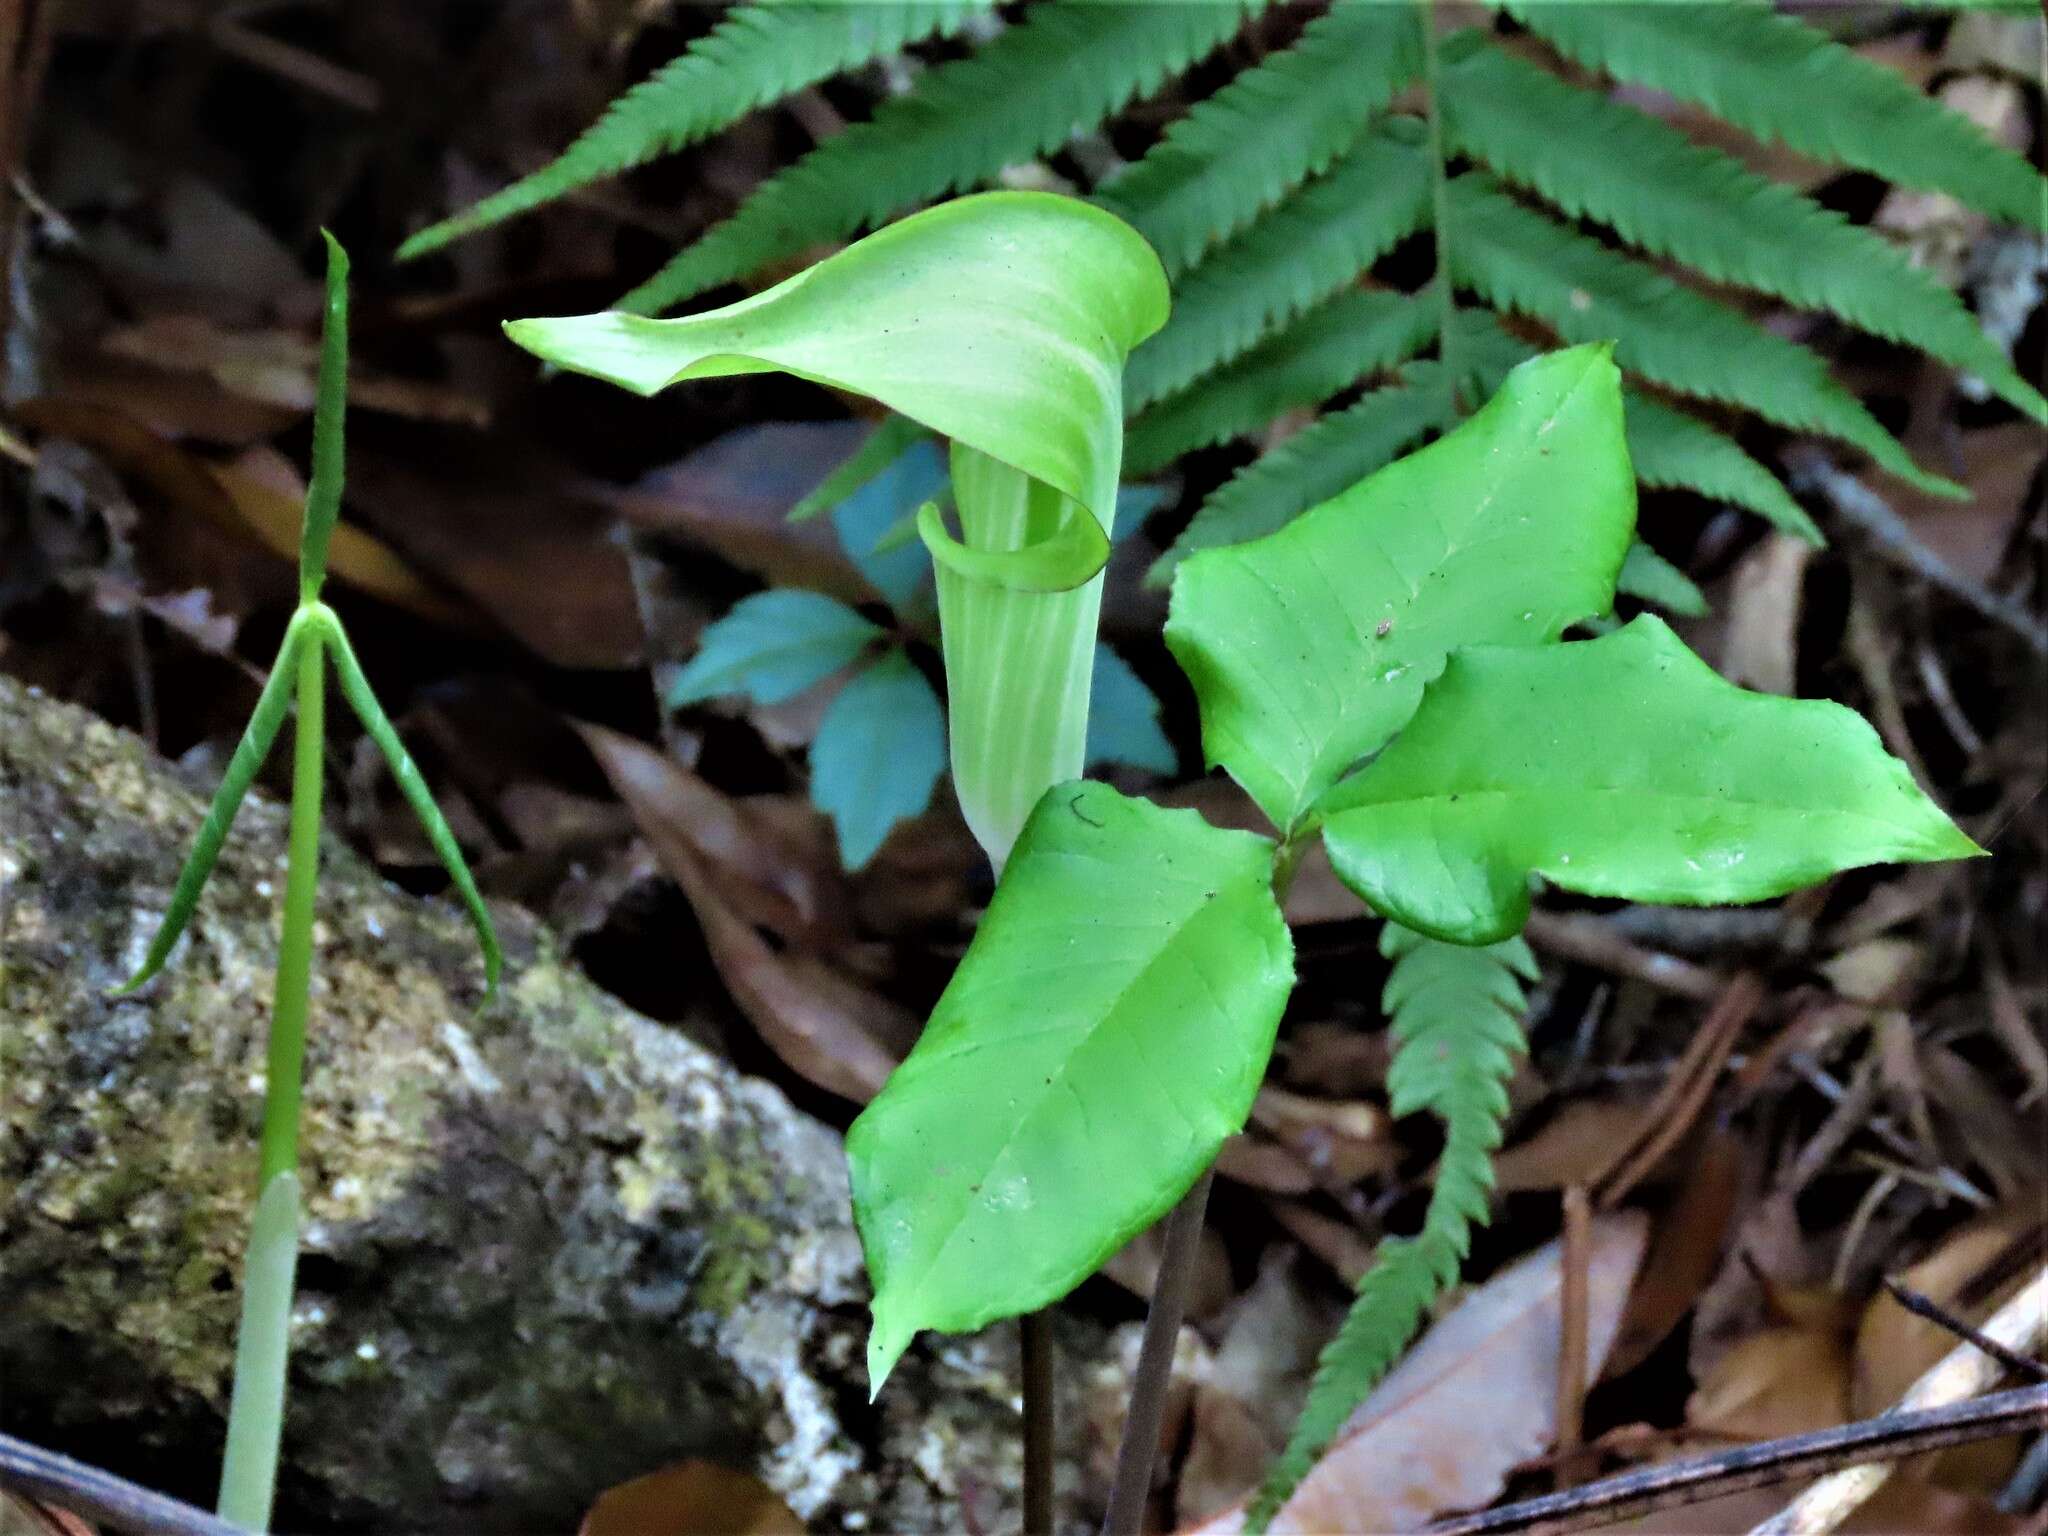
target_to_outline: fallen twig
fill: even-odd
[[[1794,490],[1821,493],[1837,513],[1869,535],[1876,550],[1891,563],[1937,587],[2018,635],[2037,654],[2048,655],[2048,627],[2023,603],[1967,579],[1928,548],[1899,513],[1860,480],[1835,464],[1822,449],[1804,444],[1787,452],[1786,460]]]
[[[0,1433],[0,1484],[42,1502],[71,1511],[115,1530],[157,1536],[247,1536],[235,1526],[206,1511],[145,1488],[97,1468]]]
[[[1602,1210],[1614,1209],[1688,1133],[1706,1104],[1737,1039],[1765,1000],[1765,986],[1755,971],[1743,971],[1726,983],[1661,1091],[1642,1120],[1643,1130],[1618,1149],[1589,1183],[1595,1205]]]
[[[1584,914],[1532,913],[1525,928],[1528,939],[1542,950],[1694,1000],[1708,1001],[1718,996],[1727,984],[1727,977],[1682,958],[1642,947],[1599,918]]]
[[[1423,1536],[1498,1536],[1515,1531],[1557,1536],[1865,1461],[1872,1456],[1900,1457],[2048,1426],[2048,1385],[2039,1385],[1921,1411],[1896,1411],[1849,1425],[1649,1467],[1572,1489],[1430,1524]]]
[[[2038,1381],[2048,1381],[2048,1366],[2008,1347],[1925,1295],[1888,1276],[1881,1283],[1889,1295],[1907,1311],[1930,1321],[2000,1362],[2016,1374]]]
[[[1813,1485],[1777,1515],[1755,1527],[1750,1536],[1819,1536],[1836,1528],[1886,1481],[1893,1469],[1887,1460],[1838,1471]],[[2004,1362],[1971,1342],[1962,1343],[1916,1381],[1887,1419],[1892,1421],[1920,1411],[1961,1403],[1993,1386],[2006,1369]],[[2048,1268],[2042,1268],[2022,1290],[2000,1308],[1981,1331],[2007,1350],[2025,1352],[2037,1348],[2048,1333]],[[2024,1389],[2033,1394],[2048,1394],[2048,1385]],[[2038,1417],[2031,1427],[2042,1427]]]

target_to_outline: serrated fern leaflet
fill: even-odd
[[[1046,154],[1199,59],[1232,35],[1262,0],[1209,4],[1096,4],[1066,1],[1038,6],[972,56],[934,68],[911,94],[884,101],[872,114],[756,188],[734,215],[715,227],[621,301],[621,308],[655,313],[817,244],[844,238],[925,202],[974,187],[1015,163]]]
[[[1419,62],[1415,11],[1407,4],[1339,4],[1309,24],[1295,46],[1267,57],[1172,125],[1147,156],[1103,189],[1097,200],[1138,229],[1160,254],[1170,275],[1178,275],[1208,248],[1242,230],[1308,176],[1323,173],[1385,107],[1392,93],[1415,76]]]
[[[1308,1398],[1284,1451],[1251,1505],[1245,1530],[1261,1532],[1408,1342],[1435,1297],[1454,1282],[1468,1249],[1471,1229],[1486,1221],[1493,1184],[1492,1157],[1508,1107],[1506,1084],[1523,1045],[1524,982],[1537,976],[1533,957],[1521,939],[1479,949],[1441,943],[1389,923],[1382,931],[1381,950],[1395,961],[1381,998],[1396,1045],[1388,1080],[1390,1110],[1397,1116],[1427,1111],[1442,1120],[1446,1137],[1422,1230],[1415,1237],[1384,1241],[1336,1338],[1321,1355]]]
[[[924,37],[954,35],[971,16],[989,11],[994,0],[895,0],[889,4],[774,1],[737,7],[683,53],[624,94],[556,160],[461,212],[416,234],[399,249],[400,260],[427,254],[458,238],[529,211],[580,188],[681,149],[726,128],[747,113],[839,73],[898,52]]]

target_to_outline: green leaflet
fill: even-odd
[[[563,196],[580,187],[673,152],[721,130],[755,109],[865,62],[894,54],[926,35],[954,35],[969,18],[988,10],[992,0],[820,0],[770,0],[733,7],[711,32],[622,96],[556,160],[458,214],[412,236],[399,248],[398,260],[411,259]]]
[[[1131,407],[1136,410],[1190,385],[1205,373],[1252,347],[1268,332],[1345,287],[1401,239],[1426,225],[1431,202],[1428,158],[1413,140],[1412,125],[1405,120],[1382,125],[1353,148],[1328,174],[1304,186],[1240,236],[1216,249],[1175,282],[1173,320],[1132,356],[1125,386]]]
[[[901,649],[894,649],[852,678],[827,707],[810,752],[812,802],[833,819],[843,867],[855,871],[870,861],[896,822],[922,813],[928,805],[945,762],[945,714],[929,682]]]
[[[1748,693],[1721,679],[1652,615],[1599,640],[1531,650],[1482,646],[1455,653],[1407,727],[1384,753],[1324,799],[1323,836],[1339,876],[1379,911],[1423,932],[1458,943],[1487,943],[1518,932],[1529,910],[1531,874],[1584,894],[1683,904],[1743,903],[1767,899],[1859,865],[1961,858],[1981,851],[1929,801],[1864,720],[1837,704]]]
[[[1633,372],[1677,391],[1735,403],[1788,427],[1825,433],[1862,448],[1884,469],[1935,495],[1964,496],[1961,487],[1921,470],[1863,404],[1831,377],[1819,356],[1754,324],[1739,314],[1515,201],[1484,173],[1473,172],[1455,178],[1446,188],[1457,237],[1448,246],[1459,283],[1480,293],[1492,306],[1535,314],[1571,341],[1615,337],[1616,358]]]
[[[348,344],[348,256],[332,233],[321,231],[327,253],[322,340],[317,379],[312,472],[302,515],[300,561],[300,594],[302,605],[317,601],[324,581],[328,549],[339,514],[344,478],[344,430]]]
[[[1440,364],[1432,361],[1414,364],[1402,372],[1401,382],[1377,388],[1349,407],[1324,416],[1240,471],[1205,501],[1172,547],[1147,571],[1147,585],[1165,585],[1185,558],[1199,550],[1244,543],[1278,531],[1303,512],[1337,496],[1380,469],[1429,432],[1454,424],[1458,414]]]
[[[1521,1020],[1526,1005],[1523,984],[1538,977],[1535,960],[1521,939],[1481,948],[1444,944],[1389,923],[1381,930],[1380,950],[1395,962],[1380,1000],[1396,1046],[1388,1074],[1390,1108],[1396,1116],[1428,1111],[1444,1122],[1445,1141],[1422,1231],[1415,1238],[1384,1241],[1341,1329],[1322,1355],[1302,1413],[1248,1513],[1247,1531],[1262,1529],[1398,1356],[1437,1295],[1454,1280],[1468,1249],[1471,1227],[1486,1222],[1494,1179],[1492,1157],[1508,1107],[1506,1084],[1525,1045]]]
[[[1138,477],[1160,469],[1185,452],[1257,430],[1286,410],[1317,403],[1374,372],[1404,362],[1434,338],[1437,311],[1425,299],[1385,289],[1359,289],[1340,294],[1192,386],[1151,405],[1127,430],[1126,473]]]
[[[302,607],[293,614],[261,694],[206,813],[174,887],[172,896],[139,969],[112,994],[117,997],[133,993],[160,972],[196,910],[199,896],[219,856],[240,805],[292,708],[300,651],[314,625],[309,608]]]
[[[663,701],[676,710],[719,695],[742,693],[761,704],[772,705],[796,696],[855,659],[883,634],[879,627],[833,598],[801,589],[775,589],[750,595],[702,632],[696,654],[671,682]]]
[[[485,963],[487,996],[496,991],[502,966],[502,953],[487,909],[452,831],[433,800],[417,768],[375,696],[337,616],[322,603],[306,611],[333,661],[337,685],[392,772],[394,783],[420,823],[471,920]]]
[[[619,302],[622,309],[655,312],[805,250],[881,223],[913,206],[982,184],[1009,167],[1047,154],[1212,51],[1270,0],[1059,0],[1031,8],[971,56],[932,68],[906,94],[882,101],[867,121],[857,122],[754,190],[741,207]]]
[[[1192,811],[1163,810],[1096,783],[1069,783],[1046,794],[1023,832],[981,926],[913,1052],[847,1133],[855,1212],[875,1291],[868,1361],[875,1390],[920,1328],[961,1332],[1056,1301],[1174,1203],[1246,1118],[1293,978],[1290,937],[1271,890],[1273,844],[1252,834],[1211,828]]]
[[[1619,374],[1602,346],[1546,355],[1514,371],[1492,401],[1463,426],[1262,540],[1194,554],[1176,572],[1166,638],[1201,701],[1204,753],[1241,783],[1277,826],[1290,830],[1338,775],[1401,729],[1452,647],[1480,640],[1532,644],[1556,639],[1572,622],[1607,611],[1633,526],[1636,488],[1624,448]]]
[[[1691,266],[1711,278],[1768,292],[1804,308],[1829,311],[1874,334],[1909,344],[1960,369],[1975,370],[2019,410],[2048,421],[2048,402],[2019,376],[2001,349],[1980,329],[1954,292],[1872,229],[1859,226],[1788,187],[1756,175],[1727,153],[1695,144],[1670,125],[1601,94],[1569,86],[1541,68],[1467,33],[1446,44],[1442,114],[1450,143],[1574,215],[1598,218],[1640,248]]]
[[[2048,229],[2048,203],[2042,179],[2022,157],[1990,141],[1975,124],[1930,98],[1895,72],[1835,42],[1811,26],[1759,4],[1729,4],[1722,0],[1641,0],[1625,5],[1558,3],[1554,0],[1495,0],[1524,24],[1579,63],[1696,103],[1759,138],[1781,140],[1796,150],[1910,186],[1940,189],[1981,210],[2038,229]]]
[[[1774,525],[1819,547],[1826,542],[1817,527],[1772,473],[1721,432],[1639,388],[1625,384],[1624,395],[1628,450],[1640,483],[1656,488],[1680,488],[1754,511]],[[1512,368],[1538,351],[1506,330],[1499,317],[1483,311],[1460,310],[1454,320],[1455,346],[1491,391]]]
[[[1106,186],[1096,200],[1131,223],[1160,254],[1175,276],[1199,259],[1207,248],[1248,226],[1307,176],[1321,174],[1420,69],[1416,13],[1410,6],[1371,0],[1342,0],[1307,25],[1293,46],[1267,56],[1171,124],[1145,157]]]

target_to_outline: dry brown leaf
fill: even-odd
[[[222,489],[244,528],[280,559],[294,563],[298,557],[306,486],[293,467],[271,448],[260,446],[249,449],[229,464],[206,464],[205,469]],[[387,544],[344,520],[332,530],[328,559],[329,570],[337,579],[365,593],[438,623],[474,629],[475,614],[425,583]]]
[[[500,432],[491,436],[396,426],[351,446],[349,464],[350,505],[416,569],[458,592],[535,653],[560,668],[603,670],[636,666],[645,652],[639,610],[625,554],[605,513],[571,492],[565,467],[545,454],[530,433]]]
[[[1685,1160],[1686,1174],[1676,1199],[1655,1219],[1654,1234],[1606,1364],[1606,1375],[1617,1376],[1642,1363],[1692,1309],[1719,1267],[1741,1187],[1741,1146],[1729,1132],[1717,1129],[1706,1132]]]
[[[1723,1353],[1688,1401],[1687,1422],[1702,1437],[1747,1441],[1803,1433],[1846,1422],[1848,1418],[1852,1310],[1846,1300],[1826,1292],[1797,1297],[1803,1320],[1766,1328],[1740,1341]]]
[[[1478,1287],[1427,1333],[1375,1390],[1271,1524],[1273,1532],[1416,1531],[1444,1511],[1480,1507],[1497,1497],[1514,1468],[1547,1452],[1555,1437],[1560,1316],[1561,1244],[1553,1241]],[[1644,1252],[1649,1224],[1639,1212],[1618,1212],[1595,1219],[1588,1268],[1588,1377],[1596,1378],[1617,1330],[1626,1300]],[[1205,1534],[1241,1529],[1242,1511],[1233,1510],[1198,1527]]]
[[[1370,1267],[1375,1253],[1374,1245],[1350,1223],[1326,1216],[1302,1201],[1290,1199],[1274,1199],[1268,1203],[1269,1212],[1305,1249],[1323,1262],[1348,1285],[1355,1285]]]
[[[1959,1053],[1943,1044],[1924,1044],[1915,1055],[1929,1100],[1941,1110],[1952,1141],[1959,1141],[1969,1162],[1988,1175],[1997,1196],[2010,1201],[2031,1200],[2039,1210],[2043,1175],[2044,1124],[2040,1107],[2022,1114],[2008,1091]]]
[[[756,922],[795,934],[829,911],[819,890],[824,861],[804,866],[776,847],[766,821],[750,821],[743,804],[719,795],[662,753],[614,732],[586,726],[583,737],[698,915],[713,962],[734,1000],[780,1059],[809,1082],[858,1103],[873,1097],[916,1036],[918,1021],[903,1009],[795,942],[774,947],[756,930]]]
[[[1836,1529],[1837,1536],[1994,1536],[2006,1536],[2024,1529],[2022,1521],[1998,1512],[1988,1500],[1934,1488],[1917,1478],[1895,1475]],[[1790,1491],[1781,1485],[1738,1493],[1608,1527],[1609,1531],[1635,1536],[1722,1536],[1747,1531],[1784,1508]]]
[[[1612,1161],[1616,1147],[1630,1145],[1644,1130],[1646,1105],[1609,1099],[1580,1098],[1565,1104],[1531,1135],[1502,1152],[1496,1160],[1496,1188],[1501,1194],[1559,1189],[1576,1184],[1587,1184]]]
[[[2027,509],[2026,495],[2048,452],[2040,427],[2031,422],[2009,422],[1964,432],[1952,440],[1959,461],[1941,468],[1972,490],[1971,500],[1959,502],[1905,486],[1892,487],[1888,493],[1896,509],[1910,520],[1914,536],[1964,580],[1981,585],[1994,579],[2012,542],[2014,530]]]
[[[1767,535],[1736,567],[1725,607],[1725,628],[1720,671],[1731,681],[1764,691],[1788,696],[1796,692],[1797,644],[1805,572],[1815,551],[1809,543],[1780,531]]]
[[[1196,1321],[1211,1317],[1231,1300],[1236,1291],[1228,1257],[1221,1235],[1211,1226],[1205,1226],[1199,1239],[1185,1309],[1186,1318]],[[1164,1253],[1165,1223],[1157,1223],[1128,1242],[1102,1266],[1101,1273],[1141,1299],[1150,1299]]]
[[[1310,1193],[1317,1187],[1315,1174],[1294,1151],[1283,1145],[1248,1132],[1227,1137],[1219,1151],[1215,1166],[1220,1175],[1235,1182],[1273,1194],[1298,1195]]]
[[[801,1536],[806,1526],[771,1489],[748,1473],[701,1460],[689,1460],[613,1487],[598,1497],[580,1525],[578,1536]]]
[[[1924,948],[1918,941],[1895,937],[1879,937],[1853,945],[1816,966],[1840,997],[1855,1003],[1895,1004],[1903,1000],[1924,963]]]
[[[1372,1174],[1390,1174],[1398,1163],[1400,1153],[1391,1136],[1390,1121],[1383,1110],[1362,1102],[1334,1100],[1298,1094],[1270,1085],[1260,1088],[1251,1112],[1251,1121],[1276,1136],[1308,1167],[1329,1183],[1346,1187]]]
[[[861,422],[770,423],[731,432],[673,464],[649,473],[626,490],[600,485],[590,491],[636,529],[687,539],[773,584],[803,586],[855,603],[879,596],[845,553],[829,517],[791,524],[787,511],[857,448],[870,429]]]

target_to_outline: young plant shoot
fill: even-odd
[[[341,501],[347,354],[347,258],[339,244],[327,235],[326,300],[314,423],[313,469],[303,514],[299,600],[260,698],[204,819],[140,969],[115,995],[130,994],[158,975],[190,920],[237,811],[295,700],[297,705],[286,883],[266,1071],[257,1196],[245,1264],[242,1307],[218,1508],[222,1518],[257,1532],[269,1527],[280,1449],[301,1199],[297,1167],[301,1091],[309,1006],[323,770],[325,665],[331,657],[341,691],[386,760],[471,915],[484,956],[488,989],[495,989],[502,960],[491,921],[450,830],[369,686],[335,612],[320,600],[328,548]]]
[[[1238,781],[1272,822],[1273,836],[1224,829],[1075,777],[1119,450],[1119,368],[1165,315],[1166,287],[1148,248],[1114,217],[1059,197],[1005,193],[964,199],[906,219],[757,297],[704,316],[664,322],[620,314],[514,323],[512,337],[549,360],[647,393],[681,380],[777,368],[864,393],[952,438],[961,539],[928,506],[919,526],[939,565],[956,784],[969,820],[1003,873],[986,915],[918,1044],[847,1134],[855,1213],[875,1290],[868,1366],[876,1390],[920,1329],[961,1332],[1054,1304],[1191,1190],[1247,1116],[1295,977],[1280,895],[1304,851],[1321,838],[1339,875],[1387,925],[1393,1110],[1441,1115],[1447,1147],[1421,1232],[1386,1244],[1318,1373],[1297,1431],[1248,1516],[1263,1529],[1458,1271],[1474,1224],[1484,1221],[1529,955],[1518,938],[1537,877],[1568,890],[1668,903],[1760,902],[1861,864],[1963,858],[1981,851],[1928,800],[1868,726],[1842,706],[1746,693],[1719,679],[1654,617],[1596,639],[1566,641],[1571,626],[1607,615],[1634,537],[1636,480],[1625,444],[1621,376],[1603,343],[1523,362],[1469,421],[1263,537],[1192,553],[1176,569],[1166,640],[1198,696],[1206,758]]]

